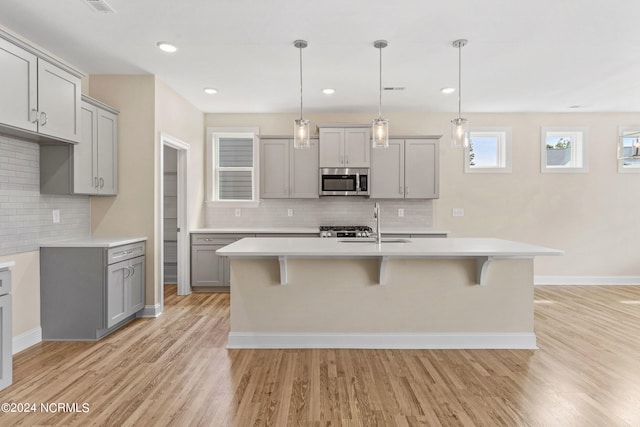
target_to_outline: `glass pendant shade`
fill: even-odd
[[[294,148],[310,148],[310,120],[301,118],[294,120]]]
[[[451,119],[451,124],[452,146],[457,148],[462,147],[468,147],[469,143],[468,120],[464,118],[459,118]]]
[[[371,132],[372,140],[372,148],[388,148],[389,144],[389,134],[388,130],[389,120],[381,118],[373,119]]]

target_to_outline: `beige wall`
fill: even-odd
[[[535,274],[539,276],[640,276],[640,266],[635,249],[640,236],[636,225],[640,202],[637,192],[638,174],[621,174],[617,172],[616,147],[617,126],[638,125],[637,113],[552,113],[466,114],[472,126],[511,126],[513,133],[513,172],[509,174],[465,174],[463,168],[463,152],[449,146],[450,120],[455,114],[386,114],[392,135],[425,134],[442,135],[440,158],[440,198],[434,202],[435,229],[449,230],[452,237],[469,236],[498,237],[562,249],[567,253],[562,257],[540,257],[535,264]],[[584,126],[588,128],[589,170],[588,174],[540,174],[540,126]],[[289,135],[295,114],[206,114],[205,126],[259,126],[262,135]],[[304,114],[314,126],[320,123],[369,123],[375,113],[367,114]],[[453,207],[464,208],[464,217],[451,217]]]
[[[13,337],[29,332],[40,327],[40,264],[39,251],[32,251],[4,256],[0,256],[0,263],[12,261],[15,262],[15,266],[11,267],[12,283],[12,325]]]

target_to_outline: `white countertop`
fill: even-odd
[[[353,257],[442,257],[530,257],[548,255],[562,255],[564,251],[524,243],[492,238],[461,238],[409,239],[409,243],[383,243],[379,245],[371,242],[341,242],[341,240],[348,240],[353,241],[357,239],[309,238],[245,238],[215,251],[220,255],[231,257]]]
[[[40,243],[40,247],[99,247],[110,248],[148,240],[147,237],[126,238],[106,237],[90,237],[87,238],[64,240],[42,243]]]
[[[7,261],[9,262],[4,262],[0,263],[0,270],[3,270],[8,269],[11,267],[15,266],[15,262],[13,261]]]
[[[193,234],[211,233],[230,234],[309,234],[319,234],[319,227],[299,227],[295,228],[277,227],[269,228],[265,227],[261,228],[246,228],[212,228],[194,229],[189,232]],[[408,234],[439,235],[447,235],[449,231],[416,228],[408,229],[387,228],[383,227],[383,234]]]

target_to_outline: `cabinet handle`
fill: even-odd
[[[99,187],[98,181],[98,177],[94,177],[94,187],[97,188]]]
[[[103,188],[104,186],[104,180],[101,176],[99,179],[100,184],[100,188]]]
[[[135,271],[133,266],[129,266],[128,269],[130,269],[130,273],[129,277],[133,276],[135,272]]]
[[[349,163],[349,158],[347,154],[345,157],[345,161],[348,166]]]
[[[40,113],[40,118],[41,120],[43,116],[44,118],[44,122],[40,122],[40,126],[44,126],[46,125],[48,121],[48,117],[46,113],[45,112],[41,112],[43,113]]]
[[[405,188],[405,195],[408,195],[409,193],[409,189],[407,185]]]
[[[32,117],[34,117],[31,121],[31,123],[37,123],[39,120],[40,115],[37,109],[31,109]]]
[[[401,187],[403,186],[399,187],[399,194],[403,194],[403,187]]]
[[[128,278],[130,274],[130,271],[128,266],[124,267],[124,273],[123,271],[124,277],[124,279]]]

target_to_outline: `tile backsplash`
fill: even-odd
[[[395,230],[410,229],[433,229],[433,201],[404,199],[400,200],[377,200],[354,197],[326,197],[317,199],[262,199],[258,208],[241,208],[241,216],[235,216],[236,208],[216,207],[207,207],[205,213],[205,228],[225,228],[239,227],[248,228],[311,227],[315,228],[321,225],[365,225],[374,226],[373,211],[374,202],[378,201],[381,206],[381,228],[391,228]],[[404,216],[398,216],[398,209],[404,209]],[[293,209],[293,216],[288,216],[288,209]]]
[[[88,237],[90,233],[90,202],[88,196],[68,196],[40,195],[39,154],[39,144],[10,137],[0,136],[0,255],[39,250],[38,242],[78,237]],[[52,223],[52,212],[55,208],[60,211],[60,223]]]

